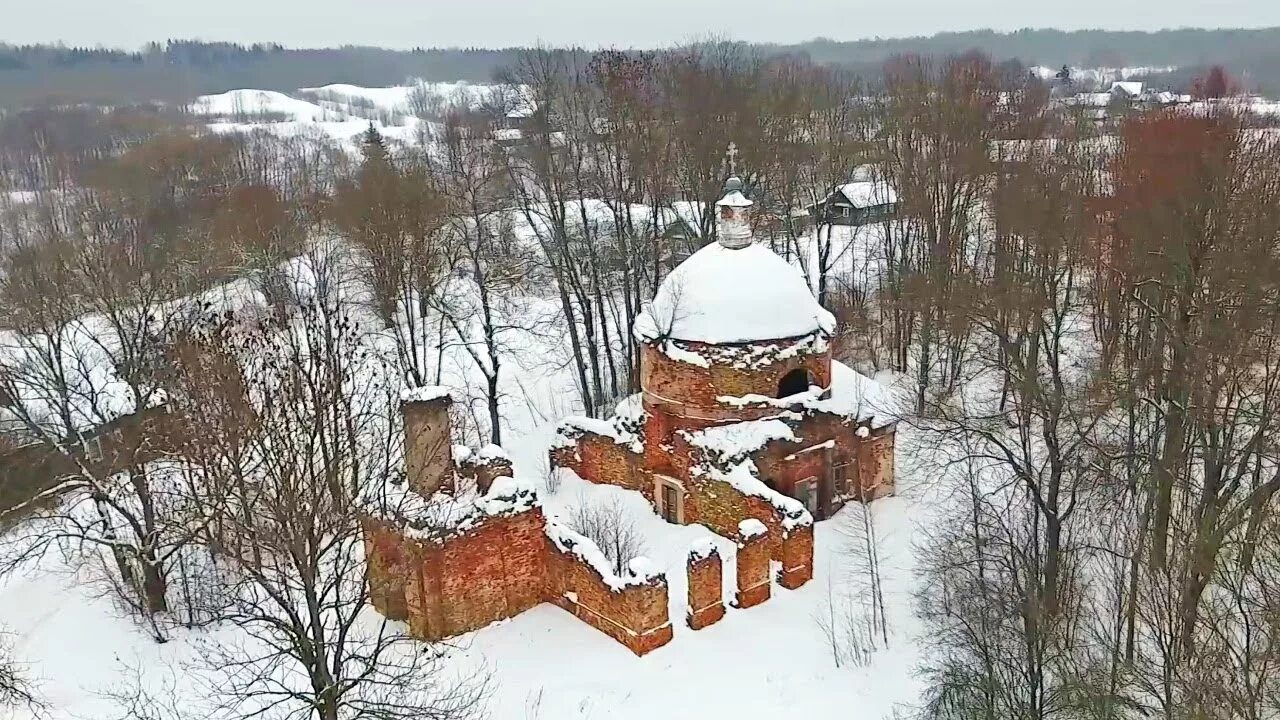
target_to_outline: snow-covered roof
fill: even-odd
[[[742,192],[736,190],[728,193],[714,204],[718,207],[722,206],[731,207],[751,207],[754,203],[743,195]]]
[[[897,203],[896,189],[884,181],[861,180],[841,185],[836,191],[845,197],[849,203],[855,207],[862,208]]]
[[[908,402],[899,391],[876,380],[859,373],[841,362],[832,361],[832,383],[827,397],[806,404],[807,408],[862,420],[869,419],[873,427],[878,428],[895,422],[908,408]]]
[[[734,250],[714,242],[693,254],[663,281],[653,301],[642,310],[635,323],[634,332],[642,340],[665,338],[714,344],[742,343],[804,336],[820,331],[831,335],[836,324],[833,316],[818,304],[800,271],[767,248],[755,243]]]
[[[1132,81],[1118,81],[1111,84],[1110,92],[1114,93],[1118,90],[1131,97],[1141,95],[1144,86],[1142,82]]]

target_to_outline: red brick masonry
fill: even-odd
[[[688,583],[688,602],[687,623],[690,628],[698,630],[715,623],[724,617],[725,611],[722,596],[722,559],[717,551],[712,546],[706,554],[691,550],[687,561]]]
[[[760,604],[768,600],[771,594],[769,544],[768,532],[751,535],[739,534],[736,564],[738,589],[736,595],[735,606],[744,609]]]
[[[609,585],[597,569],[557,547],[545,534],[546,521],[540,508],[536,507],[521,513],[489,518],[464,532],[441,539],[408,538],[385,522],[367,517],[364,523],[370,597],[375,608],[391,619],[407,619],[411,634],[425,640],[438,640],[478,629],[492,622],[514,616],[542,602],[552,602],[641,655],[670,642],[673,633],[668,617],[667,582],[662,575],[617,589]]]

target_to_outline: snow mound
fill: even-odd
[[[740,537],[745,540],[749,540],[754,538],[763,536],[767,534],[767,527],[760,520],[753,518],[748,518],[739,522],[738,528]]]
[[[663,281],[652,303],[646,306],[636,320],[634,332],[642,341],[663,338],[715,344],[741,343],[797,337],[819,332],[830,334],[835,330],[835,318],[818,304],[800,271],[766,247],[753,243],[737,250],[712,243],[692,255]]]
[[[199,96],[192,105],[192,112],[199,115],[226,116],[279,115],[289,120],[303,122],[313,122],[342,119],[336,114],[314,103],[297,99],[276,91],[249,89],[238,89],[219,94]]]

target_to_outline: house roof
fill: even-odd
[[[1132,81],[1118,81],[1111,84],[1110,93],[1114,93],[1118,90],[1132,97],[1137,96],[1141,94],[1144,86],[1142,82]]]
[[[833,195],[828,197],[828,202],[834,195],[839,194],[851,205],[858,208],[863,208],[896,203],[898,198],[894,187],[884,181],[858,180],[838,187]]]

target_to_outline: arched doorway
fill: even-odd
[[[787,373],[779,380],[776,397],[781,398],[789,397],[807,391],[812,384],[812,377],[808,371],[802,368],[796,368]]]

